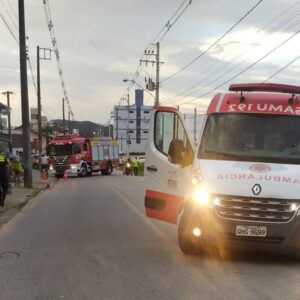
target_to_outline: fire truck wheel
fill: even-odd
[[[178,241],[180,248],[184,254],[189,255],[195,255],[200,253],[201,248],[198,242],[197,238],[194,237],[192,231],[192,223],[189,217],[186,213],[185,213],[184,212],[180,220],[178,228]]]
[[[80,169],[80,173],[78,173],[78,176],[81,177],[87,176],[87,168],[85,164],[82,164]]]
[[[110,164],[108,164],[106,172],[107,175],[111,175],[112,171],[112,165]]]

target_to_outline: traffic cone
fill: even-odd
[[[64,180],[67,180],[68,179],[66,171],[64,173],[63,179],[64,177]]]
[[[47,176],[45,170],[42,170],[41,173],[41,180],[46,180],[47,178]]]

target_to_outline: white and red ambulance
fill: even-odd
[[[178,235],[179,245],[184,253],[194,253],[213,246],[222,247],[227,246],[243,248],[251,250],[273,250],[285,252],[297,251],[300,247],[300,87],[280,84],[257,83],[253,84],[234,84],[229,87],[230,92],[223,94],[219,93],[214,96],[209,106],[197,149],[194,149],[182,118],[176,108],[162,107],[155,107],[151,121],[149,140],[146,152],[145,174],[147,186],[145,197],[146,213],[148,217],[162,220],[176,224],[179,220]]]

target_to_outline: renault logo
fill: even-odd
[[[262,190],[260,185],[259,184],[255,184],[252,189],[253,194],[255,195],[259,195],[260,194]]]

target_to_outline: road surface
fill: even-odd
[[[300,299],[300,263],[293,258],[279,255],[257,254],[231,254],[220,258],[212,255],[201,257],[183,255],[177,244],[177,226],[148,219],[144,215],[143,200],[145,183],[143,177],[129,177],[116,174],[111,176],[94,176],[86,178],[77,178],[59,181],[54,188],[39,195],[19,214],[0,230],[0,299],[4,300],[109,299],[257,299]]]

